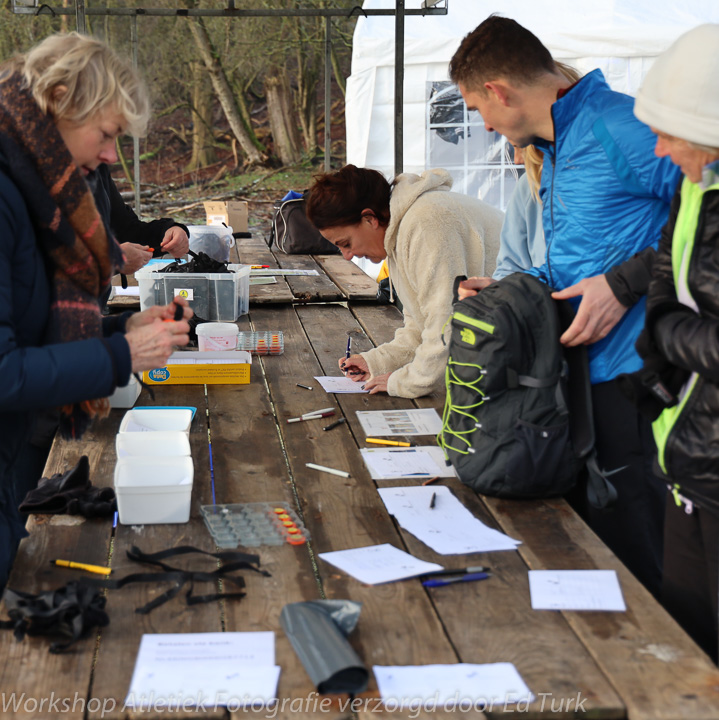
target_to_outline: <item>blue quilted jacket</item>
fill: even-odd
[[[657,246],[661,230],[668,218],[669,206],[680,177],[680,170],[667,158],[658,159],[654,153],[656,136],[633,115],[633,98],[611,90],[598,69],[583,78],[552,106],[555,135],[555,143],[538,140],[535,144],[545,153],[540,190],[547,250],[545,264],[531,271],[559,291],[586,278],[605,273],[648,246]],[[644,324],[645,303],[643,299],[630,308],[608,336],[589,347],[591,383],[610,381],[620,373],[638,370],[643,365],[633,346]]]

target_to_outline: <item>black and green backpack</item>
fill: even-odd
[[[462,482],[485,495],[510,498],[537,498],[563,495],[573,487],[583,467],[588,468],[588,500],[599,508],[610,504],[617,494],[596,463],[587,352],[585,347],[565,348],[558,339],[573,317],[573,309],[567,301],[554,301],[546,284],[526,273],[516,273],[488,286],[477,295],[455,303],[450,321],[449,357],[445,375],[446,395],[442,430],[437,439]]]

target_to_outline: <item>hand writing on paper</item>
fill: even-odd
[[[578,283],[563,290],[553,293],[552,297],[556,299],[568,299],[573,297],[582,296],[575,318],[569,327],[561,337],[559,342],[570,347],[582,344],[591,344],[606,337],[623,316],[627,308],[619,302],[610,287],[604,275],[600,275],[583,279]]]
[[[387,373],[380,375],[371,377],[365,384],[365,389],[370,391],[370,394],[375,394],[381,392],[387,392],[388,380],[391,374],[392,373]]]
[[[349,358],[341,357],[338,362],[339,367],[346,376],[356,382],[366,381],[371,377],[367,363],[361,355],[351,355]]]

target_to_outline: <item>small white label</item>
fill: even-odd
[[[176,288],[174,291],[174,298],[179,296],[185,298],[188,302],[194,300],[194,293],[193,289],[183,289]]]

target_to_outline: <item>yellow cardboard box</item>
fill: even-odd
[[[203,203],[205,208],[207,217],[206,222],[207,225],[220,225],[224,224],[232,227],[233,232],[248,232],[248,203],[245,201],[207,201]]]
[[[245,351],[177,351],[171,355],[166,366],[143,372],[143,381],[150,385],[193,384],[249,384],[250,378],[251,354]]]

